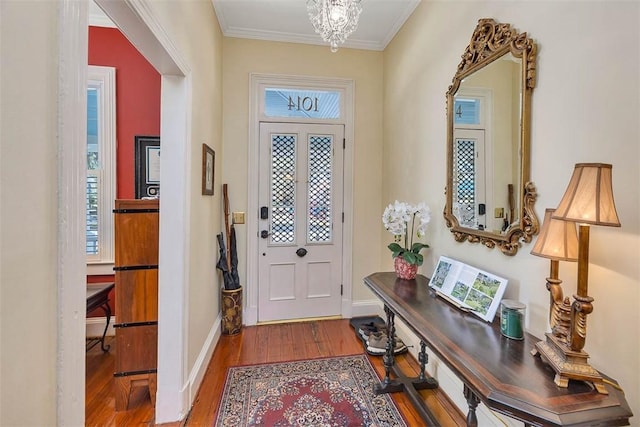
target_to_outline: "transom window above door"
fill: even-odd
[[[329,120],[341,118],[342,111],[341,110],[342,97],[340,91],[329,91],[283,88],[269,87],[264,89],[264,116],[272,118],[296,118],[319,119]]]

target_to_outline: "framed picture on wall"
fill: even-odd
[[[214,182],[215,160],[215,153],[213,149],[207,145],[203,143],[202,164],[202,195],[214,195]]]
[[[157,136],[135,136],[135,195],[136,199],[140,199],[144,197],[159,197],[160,193],[160,138]]]

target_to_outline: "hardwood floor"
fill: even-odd
[[[322,357],[363,354],[363,345],[356,336],[347,319],[340,319],[244,327],[240,334],[233,336],[222,336],[217,346],[188,417],[180,423],[162,424],[167,427],[213,426],[216,418],[220,395],[224,385],[226,368],[230,366],[295,360]],[[143,386],[133,390],[128,411],[115,412],[115,405],[113,375],[114,365],[115,341],[112,336],[108,342],[112,345],[111,352],[104,354],[97,345],[87,353],[86,396],[86,426],[154,426],[154,409],[150,403],[148,391]],[[451,404],[443,393],[438,390],[426,390],[421,393],[441,426],[466,426],[464,416]],[[423,426],[424,424],[404,394],[396,393],[392,397],[409,426]],[[418,365],[414,358],[407,353],[396,357],[396,362],[407,372],[417,373]],[[381,378],[385,374],[381,356],[369,356],[370,360]]]

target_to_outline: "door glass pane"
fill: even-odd
[[[312,243],[326,243],[331,242],[332,236],[332,225],[331,221],[332,215],[331,197],[332,181],[332,167],[333,137],[330,135],[313,135],[309,137],[308,162],[308,190],[307,197],[308,203],[307,242]]]
[[[454,166],[455,170],[453,188],[453,195],[455,215],[460,221],[460,226],[476,228],[475,205],[475,191],[476,187],[475,176],[475,141],[471,140],[457,139],[454,148],[454,153],[453,158],[455,159]]]
[[[295,239],[295,195],[296,159],[296,135],[278,134],[271,134],[271,183],[270,187],[271,199],[270,243],[275,244],[293,243]]]

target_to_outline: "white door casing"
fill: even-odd
[[[324,77],[303,76],[251,73],[250,80],[248,169],[247,232],[247,285],[245,291],[245,304],[243,321],[244,325],[255,325],[258,321],[258,302],[259,252],[260,230],[258,190],[259,184],[259,145],[260,123],[270,121],[264,113],[265,89],[275,87],[320,90],[338,90],[342,95],[340,118],[332,120],[304,120],[288,119],[287,122],[322,123],[340,124],[344,126],[344,132],[346,143],[344,151],[343,204],[344,213],[342,251],[342,283],[343,287],[341,315],[346,318],[367,314],[359,312],[359,306],[354,306],[352,299],[352,252],[353,230],[354,140],[354,124],[355,82],[351,79]]]
[[[289,123],[260,123],[259,199],[260,211],[259,225],[261,236],[258,246],[259,277],[258,282],[258,321],[269,321],[337,315],[341,314],[342,259],[343,151],[344,127],[340,125]]]

